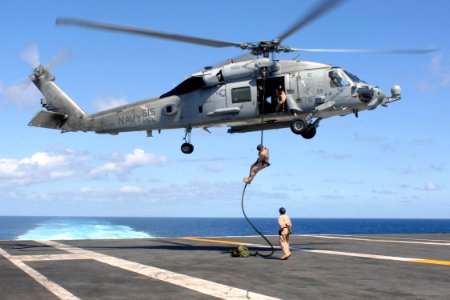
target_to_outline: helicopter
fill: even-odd
[[[198,72],[194,73],[171,90],[159,96],[132,103],[91,114],[84,112],[55,82],[55,77],[50,68],[37,64],[29,78],[45,97],[41,101],[42,107],[46,109],[38,112],[28,124],[32,126],[60,130],[64,132],[82,131],[116,135],[122,132],[146,131],[148,137],[152,137],[154,131],[173,129],[184,129],[185,133],[181,150],[185,155],[195,151],[191,139],[192,128],[202,128],[207,131],[209,127],[224,126],[229,127],[228,133],[243,133],[262,130],[290,128],[293,133],[308,139],[315,137],[320,121],[335,116],[342,116],[353,114],[357,117],[359,112],[376,108],[401,99],[401,87],[395,84],[391,89],[391,96],[387,96],[378,86],[366,83],[345,69],[322,63],[296,60],[275,60],[275,54],[301,51],[318,52],[354,52],[408,54],[420,54],[435,51],[434,49],[379,50],[375,49],[306,49],[294,48],[281,44],[285,39],[342,2],[337,0],[323,0],[275,39],[244,43],[237,43],[163,32],[114,24],[96,22],[71,18],[57,18],[56,24],[76,26],[134,34],[218,48],[227,47],[236,47],[249,52],[225,64],[213,67],[207,67]],[[283,105],[281,107],[279,93],[284,93]]]

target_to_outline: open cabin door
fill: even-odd
[[[277,90],[280,86],[286,90],[285,79],[284,75],[279,77],[275,77],[262,79],[258,79],[257,82],[258,99],[259,107],[258,113],[262,113],[267,114],[276,112],[276,108],[278,101],[278,94]]]

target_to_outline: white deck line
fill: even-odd
[[[63,300],[80,300],[80,299],[65,289],[49,279],[40,273],[28,266],[21,260],[20,256],[13,256],[8,253],[1,248],[0,249],[0,254],[2,255],[17,267],[23,271],[35,280],[49,291],[59,298]]]
[[[334,235],[313,235],[307,234],[305,235],[298,235],[300,236],[311,237],[329,239],[335,239],[356,240],[362,241],[377,242],[396,243],[413,244],[434,245],[446,246],[450,246],[450,242],[430,242],[426,241],[410,240],[395,240],[379,239],[375,239],[359,237],[336,236]]]
[[[415,238],[403,237],[393,236],[392,239],[388,239],[391,240],[397,240],[402,241],[400,240],[409,241],[418,241],[431,242],[446,243],[450,243],[450,241],[448,240],[433,239]],[[329,236],[348,237],[367,238],[372,238],[375,236],[356,234],[352,234],[354,235],[348,234],[329,234]],[[323,234],[326,235],[328,234]]]
[[[91,251],[67,245],[53,241],[39,241],[42,243],[47,245],[70,253],[79,255],[87,259],[91,259],[116,267],[152,278],[166,282],[189,289],[208,295],[222,299],[279,299],[226,285],[221,284],[197,278],[142,264],[114,257]]]
[[[155,279],[193,290],[201,293],[223,299],[278,299],[260,294],[205,280],[134,262],[75,247],[52,241],[47,241],[43,240],[38,242],[71,253],[69,254],[29,255],[11,255],[0,247],[0,254],[34,279],[48,290],[61,299],[66,300],[80,299],[74,295],[24,263],[31,261],[70,260],[94,260],[146,276]],[[303,252],[354,257],[383,260],[388,260],[410,262],[425,262],[430,260],[419,258],[401,257],[348,252],[314,249],[291,248],[291,250],[295,250]],[[299,236],[334,239],[362,240],[361,241],[416,244],[448,246],[450,244],[445,241],[441,242],[431,242],[424,240],[395,240],[373,239],[358,237],[327,235],[296,235]],[[250,246],[268,248],[267,245],[244,243],[240,243]],[[448,261],[434,261],[443,264],[447,265]],[[274,248],[278,249],[281,247],[275,246]],[[217,241],[218,244],[224,241]]]
[[[406,257],[402,257],[381,255],[362,253],[346,252],[330,250],[310,249],[306,249],[290,247],[290,251],[297,251],[313,253],[344,256],[363,258],[369,259],[388,260],[408,262],[423,263],[442,265],[449,266],[450,262],[445,260],[438,260],[418,258]],[[271,248],[266,245],[249,243],[233,241],[228,241],[211,239],[199,238],[181,238],[183,239],[195,241],[215,243],[230,244],[241,244],[243,245],[261,248]],[[275,249],[279,249],[279,246],[274,246]]]

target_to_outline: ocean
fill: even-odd
[[[131,217],[26,217],[0,216],[0,240],[89,239],[149,238],[154,237],[207,236],[235,236],[258,235],[244,218],[183,218]],[[399,234],[450,233],[450,219],[348,219],[296,218],[292,219],[294,234]],[[256,218],[251,220],[256,227],[265,235],[273,235],[278,233],[277,218]]]

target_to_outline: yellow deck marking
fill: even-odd
[[[407,262],[411,262],[420,263],[441,265],[446,266],[450,266],[450,261],[415,258],[401,257],[381,255],[368,254],[337,251],[328,250],[310,249],[299,249],[291,248],[291,250],[299,250],[303,252],[315,253],[332,255],[349,256],[353,257],[374,259],[383,260],[391,260]],[[238,245],[243,245],[261,247],[267,247],[266,245],[254,244],[235,241],[222,240],[191,237],[184,237],[178,239],[206,242],[225,244]],[[379,240],[380,242],[384,242],[384,240]],[[273,247],[278,249],[281,247]],[[317,237],[323,237],[322,235]],[[390,242],[395,242],[394,240]]]
[[[236,288],[189,276],[184,275],[118,258],[52,241],[39,241],[39,242],[67,252],[67,254],[33,255],[11,255],[0,248],[0,254],[18,267],[58,297],[65,300],[80,299],[24,263],[30,261],[45,261],[51,260],[55,261],[77,259],[91,259],[136,273],[183,287],[194,290],[201,293],[224,299],[232,298],[253,297],[260,299],[276,299],[267,296]],[[444,260],[423,259],[358,253],[336,251],[315,249],[298,249],[292,248],[292,250],[299,250],[303,252],[354,257],[370,259],[389,260],[446,266],[450,266],[450,261]],[[245,245],[266,248],[267,245],[256,244],[225,240],[191,237],[178,238],[178,239],[212,243],[216,243],[234,245]],[[380,242],[385,242],[385,240],[376,240]],[[447,243],[441,245],[449,245]]]
[[[416,260],[411,260],[410,262],[422,263],[429,264],[443,265],[450,266],[450,261],[437,260],[423,259],[420,259]]]
[[[192,237],[184,237],[178,239],[185,240],[200,241],[207,242],[224,244],[237,245],[252,245],[254,244],[240,242],[232,241],[221,240],[213,239],[200,238]]]

